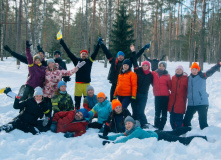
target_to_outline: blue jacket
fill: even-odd
[[[188,106],[196,106],[205,105],[209,105],[208,96],[208,95],[206,91],[206,80],[208,77],[213,75],[220,67],[220,65],[218,64],[214,66],[209,70],[205,73],[199,72],[197,76],[190,75],[188,79],[188,92],[187,96],[188,100]]]
[[[93,117],[96,112],[97,112],[98,120],[97,122],[101,124],[103,124],[104,121],[108,121],[107,120],[112,110],[112,107],[110,102],[106,99],[105,101],[101,103],[99,102],[96,104],[90,112],[88,112],[90,115],[90,120]]]
[[[157,133],[156,133],[153,131],[145,131],[139,127],[137,127],[132,133],[127,136],[126,133],[117,134],[117,135],[108,136],[108,140],[115,141],[115,143],[123,143],[129,140],[134,138],[143,139],[147,138],[156,137],[158,140],[158,136]],[[121,136],[125,136],[121,139],[117,140],[116,139]]]

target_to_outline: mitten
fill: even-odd
[[[50,118],[45,116],[45,118],[43,120],[42,125],[45,127],[48,123],[50,119]]]
[[[112,143],[114,142],[106,141],[106,140],[102,142],[103,145],[111,143]]]
[[[103,41],[101,37],[99,37],[98,40],[99,45],[103,44]]]
[[[134,100],[136,100],[136,97],[132,96],[131,98]]]
[[[66,82],[71,81],[71,80],[70,76],[65,76],[63,77],[62,77],[64,82]]]
[[[146,49],[150,48],[150,44],[147,44],[142,48]]]
[[[26,44],[26,48],[30,48],[30,47],[32,44],[31,45],[27,39]]]
[[[113,99],[117,99],[117,96],[113,96]]]
[[[84,61],[80,62],[80,60],[77,65],[78,68],[80,68],[86,64],[86,62]]]
[[[4,49],[10,53],[12,53],[11,49],[6,45],[5,44]]]
[[[101,138],[107,140],[108,140],[108,136],[103,136],[98,134],[99,138]]]
[[[12,91],[10,87],[6,87],[4,91],[4,92],[6,95],[10,92]]]
[[[66,132],[64,135],[64,137],[69,138],[74,137],[75,132]]]
[[[50,129],[52,132],[56,132],[57,130],[57,122],[53,121],[50,127]]]

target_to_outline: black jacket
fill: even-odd
[[[120,133],[125,132],[125,126],[124,121],[127,116],[131,116],[130,112],[126,109],[123,108],[122,113],[118,114],[113,110],[110,114],[110,115],[107,121],[106,122],[104,129],[103,135],[105,136],[108,135],[108,132]]]
[[[157,69],[158,69],[158,65],[160,61],[162,61],[165,57],[165,56],[164,54],[160,60],[156,59],[151,59],[153,60],[150,59],[144,54],[145,59],[151,63],[151,70],[154,71]]]
[[[62,62],[62,58],[58,57],[60,58],[56,58],[54,59],[55,63],[58,63],[61,68],[62,66],[62,69],[67,70],[66,64],[63,60]]]
[[[120,68],[118,65],[119,62],[117,58],[113,57],[113,56],[110,52],[103,43],[102,45],[101,43],[101,47],[106,56],[109,61],[109,62],[111,65],[108,76],[107,80],[108,79],[110,83],[115,84],[117,84],[118,77],[121,66]],[[143,47],[136,55],[138,59],[141,55],[142,55],[145,50]],[[133,58],[132,57],[130,58],[131,62],[133,62]],[[122,63],[121,61],[121,65],[122,67]]]
[[[17,117],[21,119],[23,121],[29,124],[33,125],[37,125],[37,120],[38,118],[42,118],[44,115],[44,114],[48,117],[50,117],[50,113],[51,113],[47,102],[43,100],[41,103],[37,104],[37,103],[34,98],[30,98],[24,101],[20,102],[20,100],[16,98],[13,105],[14,109],[18,109],[22,110],[18,116]]]
[[[60,41],[60,45],[61,44],[63,48],[66,52],[68,56],[71,60],[75,66],[77,65],[80,60],[80,62],[85,61],[86,63],[86,64],[76,72],[76,80],[74,81],[79,82],[90,83],[91,81],[91,72],[93,61],[95,60],[98,53],[99,49],[100,48],[99,43],[97,45],[94,51],[89,59],[85,59],[85,60],[82,59],[77,57],[71,52],[63,41]]]

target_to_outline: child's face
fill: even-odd
[[[163,64],[160,64],[158,68],[158,69],[163,71],[164,69],[165,71],[165,68]]]
[[[125,127],[127,130],[131,130],[132,129],[134,124],[132,122],[128,121],[127,123],[126,121]]]
[[[54,64],[56,63],[50,62],[48,65],[49,68],[52,69],[54,68]]]
[[[197,68],[193,68],[191,71],[192,75],[197,75],[199,71],[198,70]]]
[[[94,90],[90,89],[91,90],[88,90],[87,94],[90,98],[91,97],[94,95]]]
[[[44,57],[44,56],[43,52],[38,52],[38,54],[41,58],[42,60]]]
[[[99,100],[97,101],[101,103],[104,102],[105,99],[102,97],[98,97],[97,99]]]
[[[123,67],[124,70],[128,70],[129,69],[129,65],[128,64],[124,64]]]
[[[75,119],[78,120],[82,120],[83,119],[83,115],[82,112],[77,112],[75,115]]]
[[[66,91],[66,87],[67,86],[63,85],[59,88],[61,90],[59,91],[65,92]]]
[[[41,63],[40,59],[36,59],[34,63],[37,65]]]
[[[149,69],[149,66],[146,64],[145,63],[142,67],[143,70],[145,71]]]
[[[120,106],[116,106],[118,107],[115,107],[114,111],[118,114],[120,114],[122,111],[122,107]]]
[[[119,54],[118,59],[119,61],[123,61],[124,60],[124,56],[120,55]]]
[[[59,58],[60,56],[60,54],[56,53],[54,56],[54,58]]]
[[[183,72],[183,70],[181,69],[177,69],[176,72],[177,75],[181,75]]]
[[[42,102],[42,95],[36,95],[35,98],[35,100],[40,102],[41,100]]]

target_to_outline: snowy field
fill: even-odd
[[[144,139],[145,140],[133,139],[123,144],[111,144],[104,146],[102,144],[102,140],[97,135],[98,129],[90,129],[83,136],[69,139],[65,138],[62,133],[55,134],[50,131],[34,136],[30,133],[25,133],[16,129],[10,133],[0,132],[0,160],[7,159],[16,159],[29,160],[33,159],[46,160],[56,159],[75,160],[82,160],[84,159],[89,160],[94,159],[98,160],[102,159],[125,160],[144,160],[149,159],[153,160],[176,159],[182,160],[191,159],[203,159],[208,160],[217,159],[221,159],[221,72],[217,72],[211,77],[207,79],[207,91],[209,94],[209,100],[210,104],[208,114],[208,121],[209,127],[201,131],[199,128],[198,120],[198,116],[196,113],[192,121],[193,130],[186,135],[207,135],[210,141],[206,142],[205,140],[196,138],[191,142],[189,146],[185,146],[179,143],[180,142],[171,143],[164,141],[158,141],[154,138]],[[24,84],[26,81],[28,73],[27,65],[21,64],[19,71],[16,66],[16,62],[14,58],[10,58],[0,63],[0,88],[10,86],[14,92],[18,92],[20,86]],[[107,75],[109,70],[110,64],[107,69],[103,67],[104,63],[94,62],[92,69],[92,80],[91,84],[95,89],[95,93],[104,92],[107,96],[109,98],[110,85],[107,79]],[[13,118],[18,115],[18,110],[13,109],[13,100],[1,93],[0,98],[0,126],[9,122]],[[149,122],[153,124],[154,118],[154,98],[151,86],[150,90],[145,113]],[[176,66],[180,64],[183,65],[186,73],[190,74],[190,70],[187,62],[168,62],[168,69],[170,75],[174,75]],[[75,75],[72,76],[72,81],[68,83],[67,91],[73,97],[74,91]],[[169,122],[169,113],[168,115],[168,120],[164,130],[171,130]],[[214,65],[204,64],[204,71],[205,71]],[[71,69],[74,67],[72,62],[66,66]],[[129,105],[129,109],[131,112],[131,108]]]

